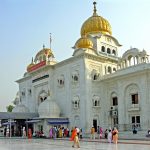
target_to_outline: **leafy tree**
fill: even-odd
[[[8,112],[12,112],[12,111],[14,107],[13,105],[10,105],[6,107],[7,111]]]

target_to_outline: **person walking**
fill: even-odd
[[[112,132],[113,137],[113,141],[116,145],[118,142],[118,131],[116,127],[114,127],[114,130]]]
[[[24,126],[23,128],[22,131],[23,129],[22,137],[25,138],[26,136],[26,131]]]
[[[71,139],[69,140],[74,141],[72,147],[74,148],[76,145],[78,149],[79,148],[80,148],[79,138],[77,132],[77,127],[75,127],[72,132]]]

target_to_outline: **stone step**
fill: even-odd
[[[127,131],[125,132],[119,132],[119,138],[126,139],[136,139],[143,138],[141,139],[146,138],[147,138],[146,135],[147,135],[147,131],[137,131],[137,134],[133,134],[133,132],[131,131]]]

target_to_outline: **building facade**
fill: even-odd
[[[81,28],[81,37],[76,42],[73,48],[74,50],[73,55],[69,58],[60,62],[56,61],[52,50],[43,46],[43,49],[39,51],[27,68],[27,71],[21,79],[17,80],[19,87],[19,92],[17,100],[17,104],[13,111],[14,112],[22,112],[39,113],[39,118],[43,118],[43,122],[39,123],[42,126],[48,131],[50,126],[48,123],[48,119],[53,118],[68,118],[69,122],[68,126],[69,128],[77,126],[83,129],[84,133],[89,133],[92,126],[96,128],[99,126],[105,128],[117,126],[120,130],[125,131],[130,130],[135,127],[142,130],[147,130],[150,126],[150,117],[149,119],[150,111],[149,107],[150,105],[150,71],[149,56],[145,50],[140,51],[138,48],[132,48],[128,50],[120,57],[118,56],[118,52],[121,45],[115,37],[113,37],[110,23],[104,18],[98,15],[95,1],[94,6],[93,15],[84,22]],[[39,124],[35,123],[35,129]]]

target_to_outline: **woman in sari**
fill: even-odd
[[[113,141],[116,145],[118,142],[118,131],[116,127],[114,127],[114,130],[112,132],[113,137]]]
[[[76,144],[78,148],[80,148],[79,139],[77,132],[77,128],[75,127],[72,132],[71,139],[69,139],[75,142],[73,143],[72,147],[75,147]]]
[[[31,139],[32,137],[32,131],[29,127],[28,132],[28,139]]]

